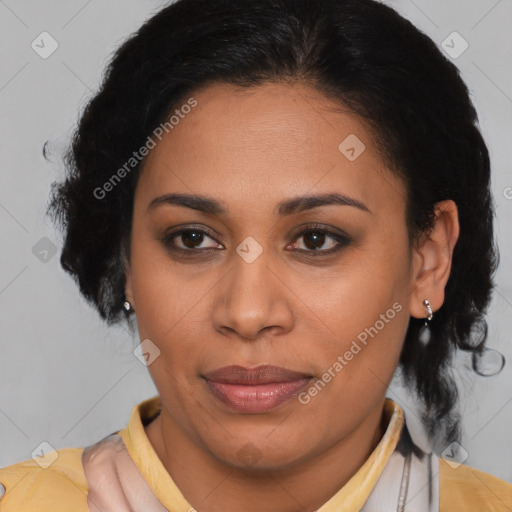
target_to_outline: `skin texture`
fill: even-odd
[[[127,266],[126,294],[135,311],[141,340],[150,339],[161,353],[148,367],[162,400],[162,412],[145,430],[164,466],[193,507],[202,511],[292,512],[318,509],[350,479],[376,446],[383,434],[382,410],[387,387],[396,368],[410,316],[425,318],[423,299],[428,298],[435,313],[442,305],[453,252],[459,230],[456,205],[450,200],[438,204],[436,227],[413,247],[409,243],[405,220],[405,186],[388,170],[372,142],[371,133],[359,118],[343,110],[342,106],[305,84],[266,84],[249,89],[216,83],[193,94],[198,104],[148,155],[135,192],[130,262]],[[211,394],[201,374],[231,364],[253,367],[267,363],[320,377],[347,351],[360,332],[374,324],[397,302],[402,308],[307,405],[294,398],[267,413],[237,414]],[[350,205],[329,205],[282,217],[273,210],[279,202],[300,195],[335,193],[345,194],[367,205],[368,212]],[[147,213],[148,204],[156,197],[169,193],[203,194],[219,200],[229,209],[226,215],[213,215],[174,205],[162,205]],[[196,227],[210,231],[195,246],[212,249],[201,257],[197,248],[184,255],[168,250],[159,239],[176,227]],[[321,224],[320,229],[346,233],[351,241],[333,255],[320,254],[339,244],[328,236],[318,250],[299,232],[308,224]],[[337,147],[349,134],[355,134],[367,146],[357,159],[349,161]],[[262,253],[249,264],[235,250],[250,235],[262,247]],[[180,235],[172,241],[176,247],[188,248]],[[253,456],[250,465],[240,454],[246,450]]]

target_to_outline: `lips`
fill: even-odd
[[[253,368],[246,368],[242,366],[233,365],[235,366],[228,366],[203,374],[206,379],[218,382],[222,382],[232,384],[243,384],[252,385],[283,382],[290,382],[305,378],[311,377],[311,375],[306,374],[275,366],[267,365],[263,365]]]
[[[285,368],[268,365],[262,365],[255,368],[247,368],[240,366],[229,366],[208,372],[203,375],[208,388],[216,398],[238,412],[251,413],[263,413],[275,408],[295,396],[303,390],[311,380],[312,376],[307,374],[290,370]]]

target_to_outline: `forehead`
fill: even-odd
[[[387,169],[372,140],[371,132],[361,119],[344,108],[342,104],[303,84],[272,84],[243,88],[225,84],[214,84],[190,94],[198,104],[186,114],[182,114],[179,120],[148,155],[139,182],[143,193],[148,196],[174,191],[213,195],[225,198],[229,203],[248,206],[276,202],[283,197],[315,192],[322,193],[336,191],[354,196],[366,203],[376,203],[403,199],[404,190],[402,182]]]

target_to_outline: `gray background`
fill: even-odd
[[[73,280],[59,267],[61,236],[43,215],[51,182],[63,176],[59,153],[64,147],[80,110],[98,87],[104,67],[112,51],[149,16],[167,3],[156,0],[67,0],[0,0],[0,132],[1,150],[0,187],[0,308],[1,330],[0,371],[0,467],[28,458],[43,440],[55,448],[86,446],[125,426],[134,404],[157,393],[146,369],[131,352],[139,342],[123,327],[106,328],[93,309],[81,299]],[[455,30],[470,44],[466,51],[454,59],[471,91],[492,157],[494,190],[498,216],[496,227],[501,256],[497,285],[489,315],[489,345],[503,353],[509,362],[498,377],[479,378],[467,369],[468,360],[462,355],[458,358],[456,371],[460,382],[465,431],[462,445],[469,455],[466,463],[512,482],[512,266],[512,174],[509,166],[512,159],[512,107],[511,38],[512,4],[511,0],[434,0],[391,0],[387,1],[440,45]],[[393,383],[388,395],[404,405],[407,419],[419,433],[415,408],[405,389]],[[58,42],[58,49],[46,59],[41,58],[30,45],[45,30]],[[51,162],[44,161],[40,150],[47,139]],[[462,48],[460,40],[447,40],[456,52]]]

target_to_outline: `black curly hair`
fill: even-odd
[[[267,82],[302,82],[315,88],[367,121],[388,168],[403,178],[407,191],[407,225],[411,242],[433,226],[435,203],[452,198],[458,206],[460,231],[445,292],[445,301],[431,324],[431,342],[425,347],[418,338],[423,320],[411,318],[400,362],[405,380],[423,404],[423,419],[431,435],[443,424],[443,439],[448,441],[460,439],[459,415],[456,411],[457,389],[450,370],[454,349],[461,349],[477,356],[483,352],[487,334],[486,314],[499,257],[493,236],[494,205],[490,187],[490,161],[486,146],[477,125],[477,116],[457,67],[441,54],[434,42],[391,8],[373,0],[179,0],[156,13],[117,49],[106,69],[100,89],[86,105],[65,156],[66,178],[62,183],[53,183],[48,212],[63,229],[65,235],[60,264],[75,278],[84,297],[94,304],[102,318],[109,324],[122,321],[124,296],[125,264],[128,259],[134,191],[144,160],[123,173],[123,178],[109,186],[109,194],[97,193],[145,142],[154,131],[192,93],[213,83],[227,83],[249,88]]]

